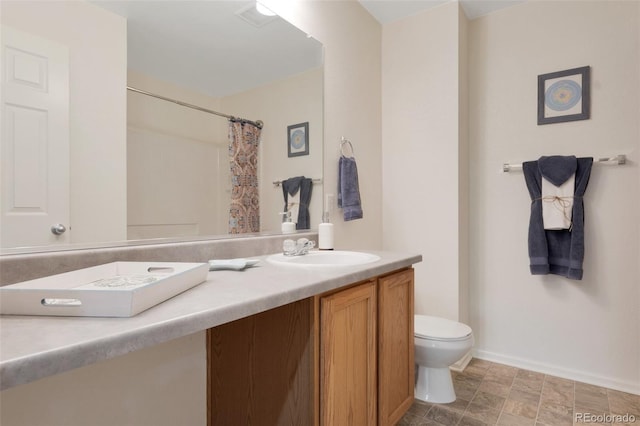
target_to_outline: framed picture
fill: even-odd
[[[309,155],[309,122],[297,124],[288,126],[287,137],[288,157],[294,157],[298,156]]]
[[[577,68],[545,74],[538,76],[538,125],[590,119],[590,66]]]

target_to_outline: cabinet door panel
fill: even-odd
[[[368,282],[322,298],[320,305],[321,317],[320,374],[321,414],[320,419],[321,425],[374,425],[376,421],[377,380],[376,375],[376,287],[374,282]]]
[[[414,286],[413,268],[396,274],[380,278],[378,282],[378,353],[379,361],[378,365],[379,385],[379,425],[394,425],[412,404],[414,399]]]

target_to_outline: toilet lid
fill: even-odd
[[[428,339],[438,339],[455,340],[464,338],[468,336],[472,333],[472,329],[468,325],[447,319],[438,317],[423,315],[415,315],[414,320],[414,332],[415,336]]]

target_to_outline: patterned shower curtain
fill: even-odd
[[[253,124],[237,121],[229,121],[229,155],[232,187],[229,220],[229,234],[237,234],[259,232],[260,228],[258,176],[257,172],[258,160],[258,151],[261,129]]]

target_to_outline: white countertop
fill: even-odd
[[[410,266],[423,260],[421,255],[367,251],[382,257],[377,262],[359,266],[306,269],[273,265],[264,260],[267,256],[253,257],[262,260],[257,266],[241,271],[209,271],[207,281],[131,318],[95,318],[28,316],[0,316],[0,390],[6,389],[158,344],[303,299],[363,280]]]

